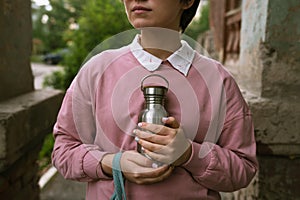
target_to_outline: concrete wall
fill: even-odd
[[[299,25],[300,21],[299,0],[291,0],[287,1],[275,0],[258,1],[254,0],[244,0],[242,16],[243,20],[242,27],[240,60],[239,73],[239,79],[246,89],[261,97],[299,98],[300,94],[297,89],[300,87],[300,82],[299,78],[300,74],[299,66],[300,44],[299,40],[300,36],[300,29]]]
[[[34,200],[39,199],[38,174],[38,169],[37,160],[45,135],[51,133],[63,95],[61,91],[49,90],[46,91],[42,90],[34,91],[33,86],[33,76],[31,71],[30,62],[32,33],[31,18],[31,0],[0,0],[0,199],[19,200],[27,199]]]
[[[250,93],[255,95],[250,100],[250,104],[253,108],[253,112],[256,120],[257,136],[258,143],[269,144],[260,151],[281,155],[291,155],[300,154],[300,136],[299,132],[300,110],[299,103],[300,95],[299,91],[300,85],[300,0],[291,0],[287,1],[275,0],[264,1],[254,0],[243,0],[243,11],[242,34],[241,48],[238,78],[240,85]]]
[[[261,44],[261,56],[264,61],[263,64],[263,81],[262,96],[269,97],[279,96],[281,98],[292,99],[297,100],[300,96],[299,88],[300,88],[300,70],[299,66],[300,62],[300,0],[289,0],[284,2],[280,0],[273,0],[269,1],[267,22],[266,27],[266,41]]]
[[[53,124],[55,121],[58,109],[62,98],[62,94],[60,91],[48,90],[38,90],[0,102],[0,195],[1,199],[20,200],[25,197],[31,200],[39,199],[38,174],[38,167],[37,163],[38,155],[42,145],[45,135],[51,133]]]
[[[267,16],[267,9],[268,1],[259,1],[243,0],[242,15],[241,38],[240,54],[240,58],[238,70],[239,75],[237,77],[238,81],[248,90],[260,96],[262,85],[262,65],[258,49],[259,49],[260,43],[265,41],[266,26]]]
[[[237,72],[236,77],[240,86],[244,89],[245,95],[253,114],[257,144],[257,153],[260,165],[259,173],[248,188],[237,192],[233,194],[225,194],[224,199],[300,199],[300,191],[298,188],[300,184],[300,175],[299,171],[300,157],[300,89],[300,0],[290,0],[286,1],[278,0],[243,0],[242,13],[241,48],[239,64],[235,66]]]

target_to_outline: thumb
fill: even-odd
[[[162,120],[165,125],[171,128],[172,128],[176,129],[180,127],[180,125],[177,120],[173,117],[164,117]]]

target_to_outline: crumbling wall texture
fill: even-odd
[[[278,0],[260,1],[245,0],[243,3],[243,29],[242,27],[243,40],[241,44],[243,50],[241,51],[238,77],[249,77],[240,81],[241,86],[245,88],[247,92],[254,94],[249,99],[249,103],[252,108],[255,122],[256,134],[258,145],[258,152],[262,154],[274,155],[300,155],[300,133],[299,135],[300,109],[299,103],[300,97],[300,45],[299,41],[300,35],[300,1],[296,0],[282,1]],[[252,20],[258,23],[258,19],[264,19],[259,29],[259,25],[255,25]],[[263,6],[258,9],[265,12],[255,14],[257,6]],[[258,31],[252,35],[248,32],[249,30]],[[248,27],[252,24],[253,28]]]
[[[0,172],[0,191],[1,199],[21,200],[23,199],[34,200],[38,200],[39,196],[38,175],[38,166],[36,161],[41,147],[42,142],[41,137],[38,141],[40,145],[36,146],[29,151],[22,155],[22,157],[15,162],[15,163],[5,170]]]
[[[27,199],[34,200],[39,199],[38,174],[38,165],[37,163],[39,152],[43,143],[44,137],[51,132],[64,94],[55,90],[40,90],[32,92],[4,101],[0,102],[0,195],[1,199],[18,200],[22,200],[26,197]]]
[[[300,199],[299,187],[300,181],[299,167],[300,161],[300,89],[300,0],[290,0],[286,1],[278,0],[243,0],[242,11],[241,47],[239,63],[235,67],[238,72],[236,77],[240,86],[244,89],[244,93],[247,100],[252,111],[253,115],[257,145],[257,151],[260,167],[256,178],[248,188],[234,193],[225,195],[224,199],[267,199],[277,200],[285,199],[289,200]]]
[[[268,12],[265,35],[265,41],[260,44],[260,58],[262,61],[263,68],[262,77],[263,75],[262,84],[262,97],[271,97],[288,98],[288,100],[295,100],[299,98],[300,94],[299,90],[300,86],[300,66],[299,68],[300,60],[300,45],[299,41],[300,35],[300,4],[299,0],[279,1],[281,0],[269,0],[268,8]]]

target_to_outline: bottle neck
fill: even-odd
[[[145,96],[146,108],[157,108],[163,106],[164,106],[165,100],[164,96],[158,95],[147,95]]]
[[[164,107],[162,104],[147,104],[146,102],[146,109],[160,109]]]

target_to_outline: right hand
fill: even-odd
[[[126,179],[134,183],[139,184],[151,184],[159,182],[164,180],[170,176],[174,168],[168,165],[164,165],[160,167],[156,168],[153,168],[153,164],[154,162],[139,153],[135,151],[125,151],[122,155],[120,163],[122,171],[123,174]],[[103,166],[104,171],[107,173],[105,169],[108,165],[112,166],[112,161],[114,154],[105,155],[101,163],[105,163],[106,167]],[[111,162],[106,160],[111,160]],[[109,171],[109,175],[110,173],[112,171]]]

